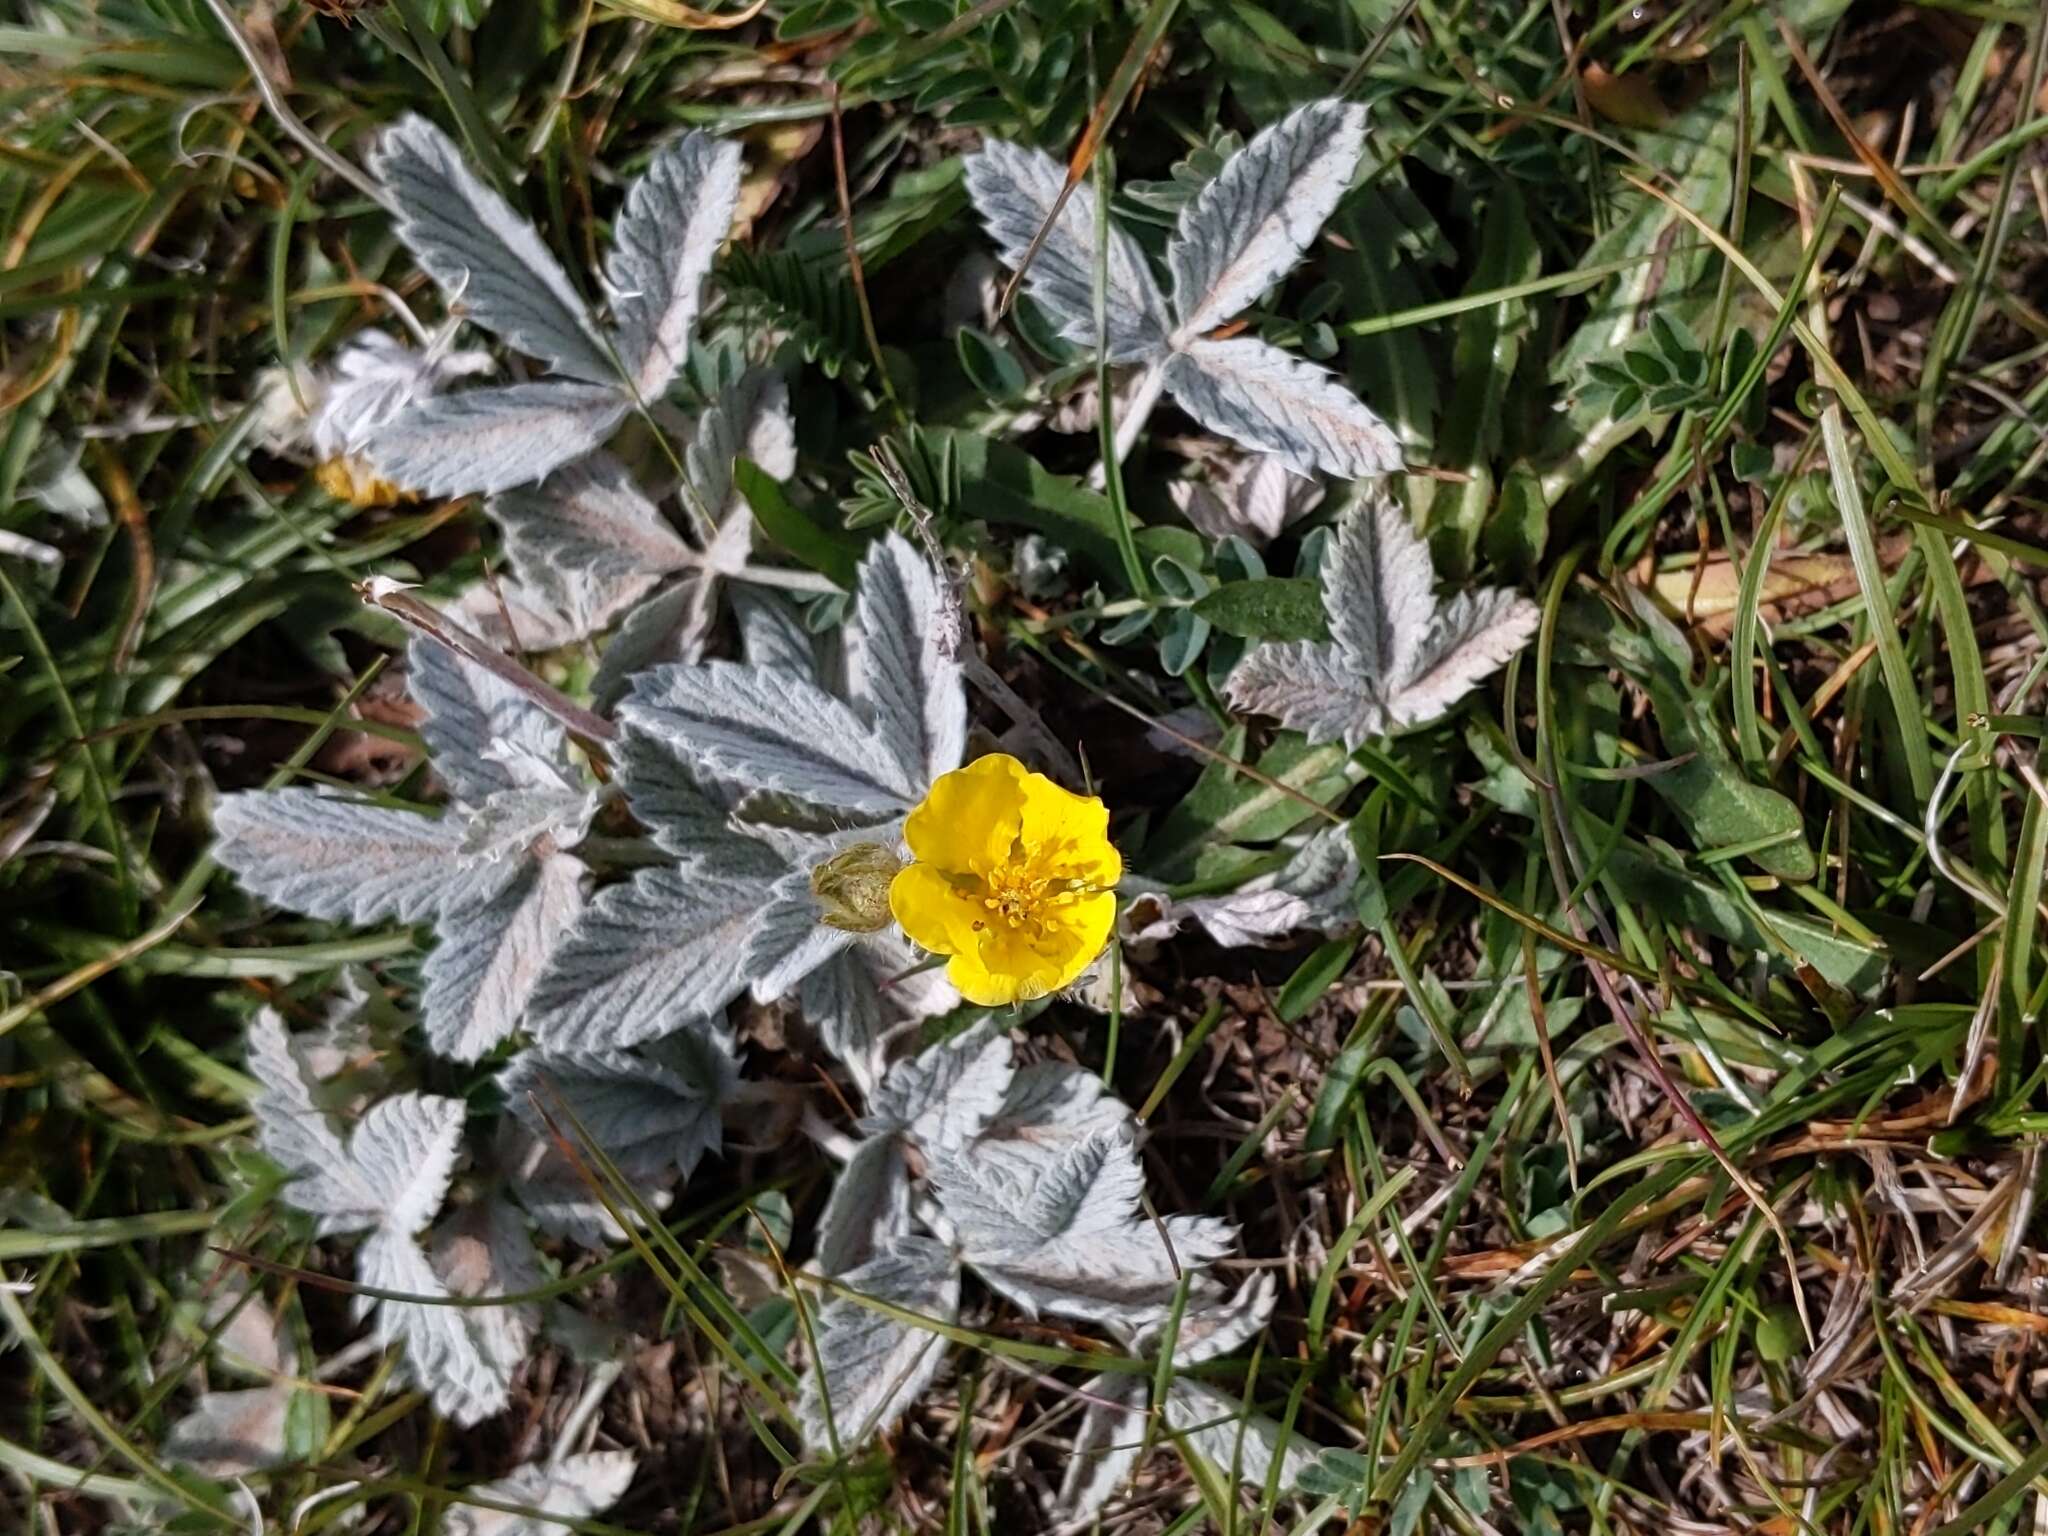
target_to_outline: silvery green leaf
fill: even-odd
[[[509,552],[517,569],[529,574],[566,565],[610,581],[640,582],[643,594],[663,575],[689,567],[694,553],[652,501],[638,487],[622,463],[608,453],[598,452],[562,469],[543,485],[512,489],[492,498],[486,510],[505,530]]]
[[[455,379],[489,373],[495,367],[488,353],[472,350],[414,349],[387,333],[373,330],[359,333],[337,350],[330,368],[312,383],[312,413],[306,424],[306,435],[315,453],[324,459],[357,453],[372,434],[420,400],[435,394]]]
[[[1182,210],[1166,257],[1174,279],[1173,296],[1177,342],[1194,338],[1229,321],[1293,269],[1347,189],[1364,147],[1365,108],[1325,99],[1306,104],[1257,134]]]
[[[611,389],[555,379],[473,389],[432,398],[377,431],[364,443],[363,454],[378,475],[421,495],[493,494],[541,480],[554,470],[600,446],[629,409],[626,397]]]
[[[752,515],[733,487],[735,459],[744,456],[775,480],[787,480],[796,468],[796,442],[786,383],[778,373],[756,367],[721,392],[701,414],[685,454],[687,489],[704,515],[720,528],[720,540],[727,548],[710,552],[714,568],[730,571],[744,561],[751,546]]]
[[[1341,740],[1350,750],[1386,730],[1386,715],[1380,700],[1362,675],[1348,669],[1334,646],[1307,642],[1283,642],[1257,644],[1228,676],[1225,693],[1241,711],[1272,716],[1288,728],[1303,732],[1312,745]]]
[[[805,1442],[816,1453],[830,1454],[832,1437],[827,1431],[826,1406],[829,1391],[830,1423],[841,1449],[851,1450],[894,1424],[934,1377],[945,1353],[942,1337],[836,1294],[818,1306],[812,1323],[819,1355],[805,1376],[797,1413]],[[959,1269],[951,1253],[935,1241],[915,1236],[899,1236],[889,1241],[877,1256],[839,1278],[848,1289],[948,1324],[956,1320],[959,1296]]]
[[[696,667],[664,666],[642,675],[619,711],[620,719],[665,741],[693,767],[728,780],[857,813],[890,815],[903,813],[922,796],[925,786],[909,776],[880,732],[863,721],[849,705],[794,675],[713,661]]]
[[[358,1297],[359,1311],[374,1314],[375,1335],[383,1345],[402,1347],[405,1376],[431,1396],[438,1412],[459,1426],[467,1427],[503,1410],[510,1400],[510,1375],[486,1345],[469,1308],[447,1304],[452,1294],[417,1241],[406,1232],[387,1227],[375,1231],[357,1250],[356,1271],[359,1282],[372,1289],[401,1292],[414,1299]]]
[[[962,1149],[986,1128],[1003,1109],[1014,1071],[1011,1044],[1007,1035],[975,1029],[894,1064],[871,1096],[861,1129],[870,1134],[904,1131],[930,1152]]]
[[[1066,169],[1048,155],[1000,141],[991,141],[966,160],[967,191],[1007,266],[1015,272],[1066,185]],[[1034,257],[1025,277],[1025,289],[1046,311],[1061,336],[1086,348],[1095,346],[1096,209],[1092,188],[1084,182],[1076,187]],[[1167,305],[1141,251],[1133,240],[1112,222],[1107,250],[1105,303],[1108,360],[1120,363],[1151,359],[1165,348],[1168,329]]]
[[[1171,1297],[1183,1271],[1201,1269],[1231,1248],[1235,1233],[1227,1222],[1176,1216],[1156,1225],[1140,1214],[1142,1177],[1126,1126],[1063,1144],[1040,1145],[1022,1135],[987,1137],[931,1156],[929,1174],[942,1211],[955,1227],[962,1257],[987,1284],[1033,1316],[1053,1313],[1128,1333],[1152,1320]]]
[[[1125,1373],[1104,1373],[1081,1384],[1077,1395],[1086,1403],[1052,1512],[1064,1528],[1086,1528],[1128,1479],[1144,1446],[1149,1389],[1143,1377]]]
[[[289,1203],[316,1216],[321,1236],[385,1225],[408,1235],[427,1224],[446,1190],[460,1145],[464,1106],[457,1100],[406,1092],[380,1101],[363,1114],[344,1144],[315,1100],[301,1059],[276,1016],[267,1011],[253,1019],[248,1032],[248,1067],[262,1087],[251,1102],[261,1148],[293,1178],[285,1197]]]
[[[606,281],[614,293],[620,353],[641,400],[659,399],[684,361],[701,304],[704,280],[731,228],[740,186],[741,160],[738,144],[692,130],[660,148],[630,189],[614,230],[614,248],[606,269]]]
[[[1344,479],[1369,479],[1398,471],[1404,462],[1401,446],[1391,429],[1329,371],[1255,338],[1242,336],[1222,340],[1194,339],[1175,351],[1164,364],[1166,387],[1180,406],[1206,427],[1238,443],[1272,455],[1304,477],[1320,470]]]
[[[998,1113],[987,1129],[991,1144],[999,1147],[1013,1139],[1027,1141],[1036,1147],[1073,1143],[1095,1134],[1127,1131],[1132,1119],[1129,1108],[1106,1090],[1099,1075],[1071,1063],[1049,1060],[1019,1067],[1009,1081]]]
[[[732,600],[740,632],[742,652],[750,666],[788,671],[815,682],[820,677],[816,637],[805,627],[801,615],[788,600],[774,593],[742,585],[733,591]]]
[[[564,1521],[585,1519],[606,1513],[623,1496],[635,1476],[637,1458],[629,1452],[603,1451],[562,1456],[550,1462],[527,1464],[503,1478],[469,1487],[463,1492],[495,1504],[519,1506],[534,1513],[517,1513],[461,1503],[461,1494],[455,1495],[442,1520],[445,1536],[564,1536],[571,1528]]]
[[[553,950],[583,909],[585,866],[567,854],[551,852],[539,857],[519,859],[517,876],[488,901],[445,909],[437,925],[437,943],[423,966],[422,1020],[430,1046],[439,1054],[463,1063],[478,1060],[519,1028],[536,983]]]
[[[881,1037],[886,1021],[876,979],[867,962],[864,945],[841,953],[804,977],[797,990],[798,1010],[831,1054],[845,1064],[864,1093],[870,1092],[883,1075]]]
[[[871,1260],[888,1240],[908,1232],[910,1221],[910,1181],[901,1143],[894,1135],[871,1136],[860,1144],[840,1172],[820,1219],[813,1264],[822,1273],[832,1277],[844,1274]]]
[[[635,674],[662,663],[695,663],[700,659],[715,622],[717,587],[708,571],[688,572],[631,608],[606,643],[591,685],[593,705],[601,711],[609,710],[630,688]]]
[[[1290,472],[1280,460],[1261,454],[1242,456],[1210,483],[1188,480],[1171,481],[1167,491],[1179,509],[1197,529],[1215,539],[1241,535],[1256,546],[1266,545],[1322,502],[1324,491],[1319,483]]]
[[[593,1190],[587,1169],[580,1169],[556,1147],[550,1137],[531,1133],[518,1121],[506,1120],[500,1124],[500,1159],[508,1174],[509,1186],[519,1204],[540,1230],[594,1250],[606,1250],[625,1239],[626,1232]],[[646,1209],[659,1214],[671,1205],[674,1174],[663,1169],[635,1177],[636,1193]],[[630,1221],[638,1218],[631,1204],[619,1207],[620,1214]]]
[[[438,817],[365,804],[307,787],[245,792],[224,796],[215,809],[213,857],[259,897],[309,916],[364,925],[388,919],[409,923],[426,920],[451,893],[473,888],[476,878],[459,859],[466,818],[448,815]]]
[[[428,1237],[428,1262],[452,1295],[468,1298],[521,1295],[540,1288],[548,1280],[523,1215],[499,1198],[471,1203],[438,1223]],[[494,1374],[509,1380],[526,1359],[542,1319],[537,1302],[522,1301],[465,1309],[463,1319]]]
[[[372,156],[371,166],[399,206],[398,236],[469,319],[562,373],[591,382],[613,383],[619,374],[566,273],[528,222],[470,172],[454,142],[427,120],[409,114],[386,132]]]
[[[459,799],[476,806],[492,795],[546,781],[514,772],[514,763],[522,760],[494,750],[494,744],[510,744],[543,761],[561,763],[564,740],[562,728],[507,682],[433,641],[421,636],[407,647],[407,691],[425,712],[419,728],[437,774]]]
[[[1254,1340],[1269,1322],[1276,1300],[1277,1284],[1271,1272],[1261,1272],[1244,1283],[1234,1295],[1197,1305],[1191,1303],[1183,1311],[1174,1340],[1174,1360],[1177,1367],[1190,1367],[1225,1357]]]
[[[1256,646],[1227,679],[1226,692],[1241,709],[1270,714],[1315,742],[1341,740],[1352,750],[1372,735],[1434,721],[1529,641],[1541,616],[1534,605],[1506,589],[1474,589],[1440,605],[1431,594],[1433,571],[1426,547],[1414,533],[1401,506],[1382,492],[1343,522],[1321,567],[1323,602],[1334,639],[1325,645],[1300,642]]]
[[[1319,578],[1331,635],[1346,664],[1384,689],[1398,684],[1409,672],[1413,656],[1424,641],[1437,608],[1432,595],[1434,569],[1425,544],[1412,532],[1405,510],[1390,496],[1380,492],[1366,498],[1370,508],[1355,510],[1339,526],[1322,563]]]
[[[1396,729],[1420,725],[1442,717],[1457,701],[1503,665],[1533,637],[1541,617],[1538,607],[1508,589],[1480,589],[1461,593],[1440,609],[1422,644],[1409,656],[1409,668],[1387,702],[1388,715]]]
[[[558,786],[510,789],[489,796],[467,819],[460,851],[465,859],[481,862],[523,859],[574,846],[585,835],[599,800],[594,792]]]
[[[536,570],[531,580],[505,574],[473,584],[447,611],[457,622],[496,650],[512,655],[552,651],[579,643],[613,625],[646,587],[637,577],[614,581],[571,567]]]
[[[856,934],[822,923],[822,910],[811,893],[809,868],[797,868],[777,879],[747,941],[741,968],[757,1001],[774,1001],[788,994],[804,977],[856,941]]]
[[[721,1026],[701,1023],[683,1028],[639,1054],[616,1050],[551,1052],[532,1048],[514,1057],[500,1081],[510,1110],[540,1135],[548,1134],[545,1110],[566,1135],[572,1130],[556,1108],[564,1105],[575,1122],[628,1176],[647,1179],[671,1167],[687,1178],[702,1156],[721,1145],[721,1108],[730,1098],[739,1074],[732,1047]]]
[[[1353,894],[1359,875],[1357,856],[1346,827],[1328,827],[1308,838],[1281,869],[1250,879],[1231,893],[1176,901],[1154,894],[1160,917],[1132,937],[1141,940],[1158,940],[1171,935],[1185,920],[1194,919],[1220,946],[1239,947],[1267,943],[1310,928],[1329,934],[1357,923]]]
[[[246,1031],[246,1068],[260,1087],[249,1103],[256,1120],[257,1141],[263,1153],[294,1179],[347,1163],[347,1150],[316,1097],[315,1078],[307,1064],[305,1047],[287,1031],[277,1011],[266,1005],[253,1016]]]
[[[725,808],[713,801],[664,739],[625,722],[614,751],[617,785],[625,794],[634,815],[648,827],[658,846],[682,857],[719,857],[735,843]]]
[[[192,1467],[213,1478],[233,1478],[278,1467],[290,1459],[286,1439],[286,1419],[294,1392],[289,1386],[273,1385],[258,1388],[200,1393],[193,1410],[167,1427],[157,1451],[165,1462]]]
[[[961,638],[955,604],[929,563],[907,540],[892,532],[875,542],[860,567],[855,625],[849,638],[848,667],[853,693],[867,708],[911,784],[921,786],[960,766],[966,742],[966,705],[957,651]]]
[[[763,849],[751,868],[737,857],[723,865],[689,862],[678,868],[640,869],[630,880],[603,888],[555,950],[529,1004],[535,1034],[550,1050],[589,1050],[627,1046],[663,1036],[689,1022],[716,1016],[747,984],[740,968],[745,942],[779,867]]]
[[[1320,1448],[1297,1433],[1290,1437],[1282,1454],[1281,1424],[1262,1414],[1246,1412],[1237,1399],[1193,1377],[1176,1377],[1169,1385],[1163,1409],[1165,1420],[1189,1447],[1227,1476],[1234,1466],[1240,1483],[1255,1487],[1265,1486],[1275,1455],[1283,1455],[1279,1487],[1289,1490],[1318,1455]]]

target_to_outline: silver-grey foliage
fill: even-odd
[[[1364,108],[1326,99],[1300,107],[1253,138],[1182,211],[1166,257],[1175,282],[1169,304],[1135,244],[1112,226],[1105,298],[1108,360],[1158,370],[1174,399],[1209,429],[1272,456],[1301,476],[1319,469],[1348,479],[1381,476],[1401,467],[1401,448],[1392,431],[1330,372],[1249,335],[1216,340],[1209,334],[1233,319],[1292,270],[1347,188],[1364,149]],[[967,159],[968,189],[1005,262],[1015,271],[1067,182],[1063,167],[1042,153],[995,141]],[[1084,185],[1076,189],[1025,272],[1025,286],[1065,338],[1090,347],[1095,343],[1095,202]]]
[[[1427,548],[1412,531],[1402,507],[1389,496],[1376,493],[1342,522],[1321,570],[1322,598],[1332,637],[1328,642],[1267,643],[1255,647],[1230,675],[1226,691],[1238,708],[1275,717],[1313,742],[1341,741],[1352,750],[1369,738],[1434,722],[1528,642],[1540,616],[1534,605],[1509,589],[1473,588],[1441,603],[1432,595],[1433,569]]]
[[[628,193],[607,275],[614,291],[614,324],[600,324],[532,225],[468,168],[452,140],[425,119],[409,115],[383,135],[372,162],[398,209],[400,238],[468,318],[549,367],[551,378],[432,397],[364,438],[361,448],[379,473],[412,490],[433,494],[493,492],[532,482],[600,445],[629,410],[658,401],[683,360],[700,307],[704,278],[731,224],[739,187],[738,147],[691,131],[660,149]]]
[[[584,907],[585,870],[567,851],[582,838],[598,801],[571,768],[562,729],[508,684],[426,640],[411,648],[410,688],[427,713],[421,728],[436,769],[457,800],[438,816],[351,801],[309,788],[246,792],[225,797],[217,809],[215,857],[258,895],[308,915],[365,922],[433,922],[443,941],[427,961],[423,1021],[434,1049],[456,1060],[476,1060],[515,1031],[549,952]]]

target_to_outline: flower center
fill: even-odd
[[[1013,931],[1024,931],[1037,938],[1045,937],[1058,910],[1092,891],[1084,880],[1036,873],[1028,862],[1003,861],[987,867],[977,861],[969,867],[980,886],[980,902],[992,921],[998,921]]]

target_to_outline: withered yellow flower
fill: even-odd
[[[316,468],[315,481],[330,495],[359,509],[386,508],[418,499],[412,493],[390,481],[376,476],[364,461],[353,456],[341,455],[324,460]]]
[[[890,883],[890,908],[906,934],[925,949],[948,958],[947,977],[965,998],[981,1005],[1001,1005],[1039,997],[1068,985],[1102,952],[1117,909],[1114,888],[1123,871],[1120,856],[1107,837],[1108,811],[1099,798],[1074,794],[1008,756],[996,753],[938,778],[904,825],[913,860]]]

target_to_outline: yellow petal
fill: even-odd
[[[935,866],[916,862],[902,869],[889,884],[889,905],[892,914],[909,939],[934,954],[951,955],[973,952],[977,947],[987,913],[979,899],[960,890]]]
[[[1038,998],[1070,986],[1102,951],[1114,920],[1117,899],[1109,891],[1081,898],[1047,912],[1043,933],[991,921],[972,933],[973,944],[956,952],[946,968],[949,981],[969,1000],[989,1007]]]
[[[1022,825],[1025,796],[1024,782],[1031,777],[1020,762],[1004,754],[993,754],[939,777],[905,823],[905,838],[915,859],[949,872],[962,873],[991,867],[1009,857]]]
[[[1107,838],[1108,810],[1100,798],[1076,794],[1035,772],[1026,776],[1022,784],[1021,839],[1035,872],[1080,881],[1098,889],[1112,889],[1123,873],[1120,855]]]

